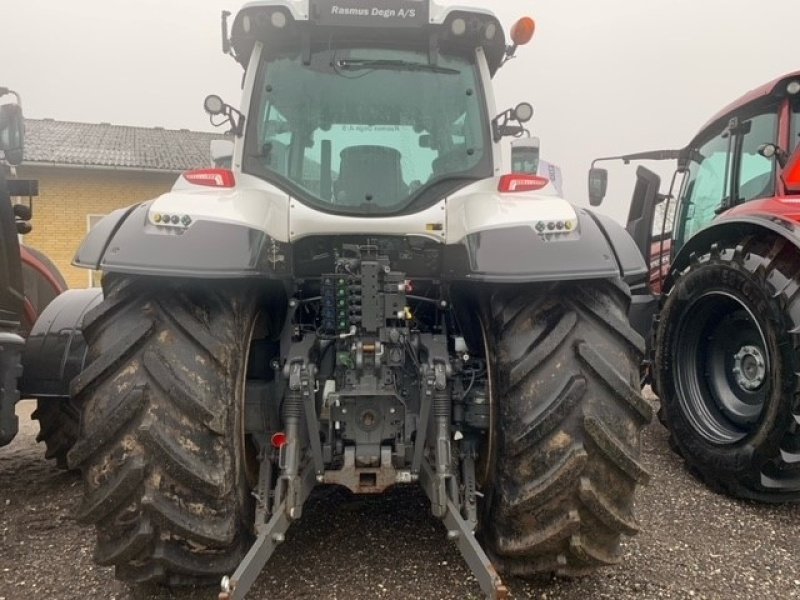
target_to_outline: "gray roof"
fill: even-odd
[[[136,170],[176,172],[211,166],[210,140],[225,138],[224,134],[196,132],[185,129],[175,130],[112,125],[107,123],[98,124],[58,121],[51,119],[26,119],[26,131],[24,164],[34,165],[41,164],[90,168],[108,168]]]

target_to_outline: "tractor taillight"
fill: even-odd
[[[202,169],[187,172],[183,174],[184,178],[189,182],[193,184],[211,187],[226,188],[231,188],[235,186],[235,179],[234,174],[231,170],[225,169]]]
[[[549,181],[547,178],[536,175],[520,174],[514,174],[512,173],[501,177],[498,187],[499,191],[505,193],[526,192],[539,190],[548,185]]]

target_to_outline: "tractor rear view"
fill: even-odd
[[[126,581],[183,585],[222,580],[222,599],[242,598],[317,485],[338,485],[356,494],[378,494],[396,485],[420,485],[489,598],[505,593],[498,572],[526,576],[542,573],[576,574],[619,561],[619,537],[635,533],[634,492],[649,476],[640,463],[640,432],[653,416],[637,385],[644,340],[628,325],[629,283],[645,276],[646,267],[630,238],[619,225],[560,199],[545,178],[511,173],[503,138],[520,135],[533,110],[526,104],[497,113],[493,101],[492,78],[534,31],[532,19],[517,22],[508,45],[500,22],[490,12],[444,8],[426,0],[384,0],[368,7],[359,2],[281,0],[252,2],[235,15],[229,40],[225,18],[223,46],[246,70],[240,111],[211,95],[204,106],[215,119],[229,123],[235,140],[230,167],[188,172],[163,197],[110,214],[92,230],[75,257],[76,265],[103,271],[103,301],[81,320],[89,348],[88,365],[72,384],[73,401],[82,411],[80,435],[68,458],[84,475],[84,499],[77,518],[97,528],[96,559]]]
[[[627,228],[650,263],[650,289],[662,300],[654,326],[649,371],[662,404],[661,419],[670,430],[672,445],[684,458],[691,469],[715,489],[739,497],[771,502],[800,500],[800,202],[800,72],[790,73],[749,93],[717,114],[684,150],[646,152],[614,158],[628,162],[640,160],[678,160],[670,190],[662,195],[658,176],[640,166]],[[593,168],[590,174],[590,195],[596,205],[603,197],[607,177],[604,170]]]

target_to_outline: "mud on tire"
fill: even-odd
[[[106,276],[104,301],[87,315],[84,330],[89,349],[88,366],[72,383],[72,393],[83,410],[79,439],[68,455],[70,468],[81,467],[85,493],[77,514],[78,520],[95,525],[97,536],[95,559],[100,565],[114,565],[118,579],[174,585],[218,582],[221,575],[232,572],[248,546],[252,506],[244,476],[240,431],[246,348],[254,311],[252,300],[234,285],[206,286]]]
[[[638,529],[633,513],[635,489],[650,478],[640,461],[640,430],[652,420],[653,408],[643,399],[639,387],[639,367],[644,349],[643,339],[630,327],[626,314],[630,297],[626,287],[609,281],[501,291],[491,298],[490,307],[496,374],[497,434],[494,467],[486,492],[483,537],[496,565],[507,574],[521,576],[549,573],[575,576],[618,561],[620,534],[634,535]]]

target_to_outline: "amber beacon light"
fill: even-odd
[[[517,46],[527,45],[532,39],[534,35],[536,27],[535,21],[530,17],[523,17],[516,22],[512,28],[511,33],[512,42]]]

